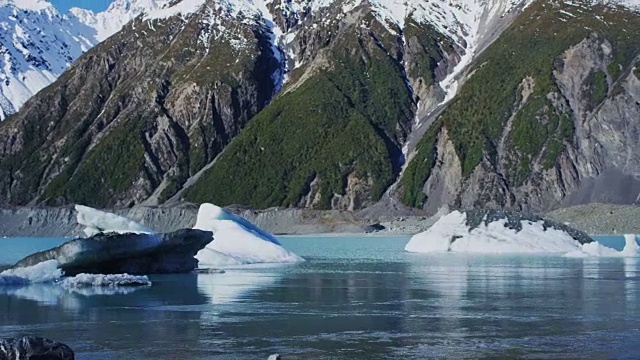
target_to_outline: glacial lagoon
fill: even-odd
[[[0,338],[34,334],[64,342],[75,350],[78,359],[265,359],[271,354],[279,353],[290,359],[490,359],[513,358],[546,359],[568,358],[591,359],[640,359],[640,258],[568,258],[557,256],[456,255],[452,254],[430,255],[403,252],[409,236],[335,236],[281,237],[282,246],[307,259],[304,263],[284,265],[250,265],[227,269],[225,273],[150,276],[153,286],[140,288],[67,290],[55,285],[36,284],[25,287],[0,287]],[[0,264],[11,263],[30,253],[57,245],[65,239],[0,239]],[[624,241],[620,237],[598,238],[610,246],[621,247]]]

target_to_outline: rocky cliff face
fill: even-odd
[[[640,184],[636,178],[639,170],[637,157],[639,105],[637,36],[640,29],[640,17],[634,11],[620,7],[585,4],[571,5],[539,2],[535,4],[495,43],[482,55],[460,95],[440,117],[430,136],[425,137],[403,181],[402,199],[410,205],[425,207],[433,211],[443,203],[459,207],[484,207],[509,208],[542,211],[565,205],[593,202],[635,203],[640,193]],[[523,47],[535,45],[538,50],[535,56]],[[430,166],[419,168],[417,164],[425,160]],[[554,46],[544,45],[544,41],[554,41]],[[488,77],[497,77],[500,81],[492,82]],[[503,49],[510,49],[511,55],[505,54]],[[505,69],[508,63],[514,68]],[[495,91],[488,95],[483,91]]]
[[[167,3],[129,23],[124,29],[85,54],[53,84],[27,103],[20,113],[0,125],[0,197],[4,203],[62,205],[76,202],[98,207],[163,204],[181,200],[263,208],[276,206],[357,211],[382,199],[434,212],[442,205],[542,210],[591,201],[635,202],[640,192],[637,155],[638,61],[640,18],[634,10],[607,2],[495,1],[461,0],[444,2],[342,1],[242,1],[184,0]]]
[[[224,6],[214,0],[184,0],[158,5],[79,59],[64,75],[26,104],[20,113],[0,127],[0,195],[4,202],[20,205],[82,203],[95,206],[154,205],[181,198],[225,204],[238,203],[255,207],[300,206],[354,210],[374,203],[399,174],[404,158],[402,150],[413,130],[416,116],[429,111],[451,94],[452,72],[470,60],[483,34],[479,26],[501,24],[503,15],[518,12],[518,4],[507,1],[424,4],[412,1],[401,4],[379,1],[246,2],[233,0]]]
[[[186,17],[174,16],[167,19],[137,19],[125,30],[112,37],[85,55],[55,83],[26,104],[21,113],[2,125],[0,130],[3,179],[0,186],[4,200],[16,204],[37,203],[60,204],[72,202],[109,206],[135,204],[149,199],[153,202],[162,201],[185,179],[211,161],[240,130],[252,116],[268,104],[277,87],[270,75],[282,66],[272,48],[269,29],[261,22],[239,27],[239,20],[225,17],[214,25],[228,29],[222,34],[211,23],[218,13],[202,8]]]
[[[95,13],[75,7],[65,14],[61,13],[48,0],[5,0],[0,2],[0,121],[18,111],[29,98],[54,81],[83,53],[121,29],[122,26],[145,11],[157,10],[164,0],[115,0],[108,9],[100,13]]]

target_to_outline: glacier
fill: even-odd
[[[26,285],[34,283],[44,283],[57,281],[62,278],[64,273],[58,266],[58,262],[54,260],[41,262],[32,266],[15,268],[6,270],[0,273],[0,286],[5,286]]]
[[[67,275],[76,275],[81,273],[102,274],[110,274],[127,273],[137,275],[160,273],[185,273],[194,270],[197,266],[197,261],[193,256],[211,241],[211,232],[192,229],[183,229],[168,233],[153,234],[117,233],[101,233],[88,238],[81,238],[72,240],[52,249],[32,254],[15,264],[14,268],[33,266],[51,260],[56,260],[60,269]]]
[[[301,257],[285,249],[274,236],[254,225],[245,219],[212,204],[205,203],[200,206],[194,228],[212,232],[215,240],[210,243],[196,255],[201,267],[221,267],[261,263],[294,263],[304,261]]]
[[[594,241],[585,234],[567,226],[532,216],[530,217],[512,213],[490,210],[472,210],[468,211],[454,211],[441,218],[429,229],[412,237],[405,247],[406,251],[416,253],[462,253],[485,254],[556,254],[572,257],[605,257],[636,256],[640,254],[635,235],[627,235],[625,249],[620,252]]]

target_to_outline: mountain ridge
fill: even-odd
[[[221,205],[240,204],[260,209],[275,206],[351,210],[369,207],[384,197],[433,212],[441,206],[462,207],[488,206],[532,210],[553,208],[573,197],[580,199],[588,182],[609,170],[600,165],[609,162],[625,176],[633,168],[615,159],[615,145],[590,123],[594,110],[606,118],[598,123],[626,125],[631,118],[609,119],[614,113],[635,114],[634,41],[624,37],[625,30],[635,34],[637,13],[609,2],[558,3],[553,1],[465,1],[430,4],[425,10],[418,2],[369,1],[231,2],[186,0],[148,12],[81,57],[62,77],[26,105],[9,123],[0,124],[0,192],[5,203],[58,205],[76,202],[97,206],[157,205],[170,201],[214,202]],[[587,149],[601,147],[610,149],[595,157],[587,156]],[[632,140],[615,130],[623,145]],[[590,135],[598,140],[585,147]],[[571,90],[570,83],[580,84],[578,90]]]
[[[105,12],[95,13],[88,10],[73,8],[65,14],[60,13],[52,4],[45,0],[2,0],[0,4],[0,121],[19,110],[25,102],[39,91],[57,79],[78,57],[122,28],[122,26],[143,12],[159,7],[157,0],[118,0],[111,4]]]

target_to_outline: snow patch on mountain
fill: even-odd
[[[55,7],[45,0],[0,0],[0,120],[4,120],[9,115],[19,110],[30,97],[54,81],[80,56],[89,49],[121,29],[123,25],[143,12],[160,8],[167,0],[117,0],[104,12],[96,14],[88,10],[75,8],[64,14],[59,13]]]
[[[145,14],[145,19],[151,20],[160,19],[166,19],[174,16],[181,15],[183,18],[197,11],[205,4],[206,0],[183,0],[177,3],[171,3],[159,8],[153,9]]]

